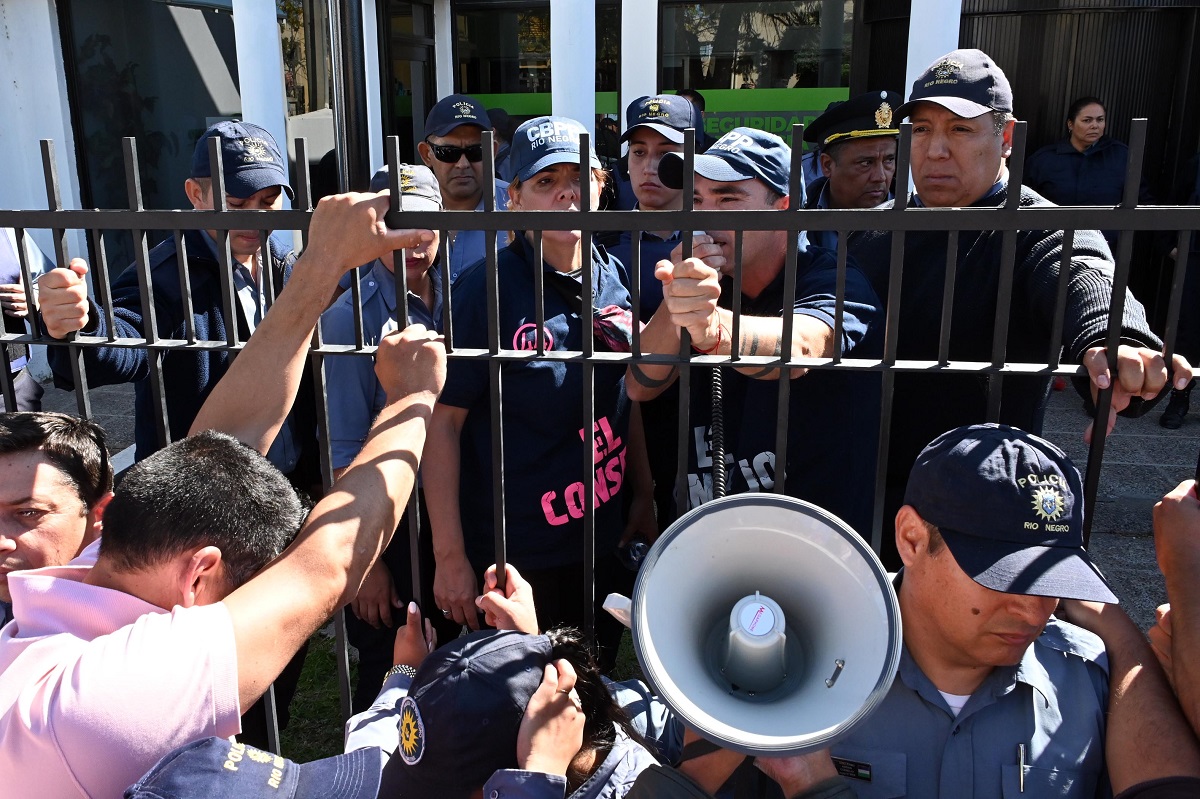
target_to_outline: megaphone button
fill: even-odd
[[[745,605],[742,609],[739,620],[742,627],[747,633],[756,636],[762,636],[771,632],[775,625],[775,617],[773,611],[764,604],[757,602],[753,602]]]

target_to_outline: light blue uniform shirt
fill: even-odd
[[[485,258],[486,252],[486,233],[481,230],[462,230],[451,235],[451,241],[441,241],[442,252],[449,258],[451,284],[454,284],[467,267]],[[495,180],[495,207],[498,211],[508,209],[508,183],[500,180]],[[504,231],[497,232],[498,248],[502,249],[507,243],[507,237]],[[475,211],[482,212],[484,207],[482,196]]]
[[[836,767],[861,799],[908,797],[925,799],[1002,799],[1009,797],[1111,797],[1104,755],[1105,718],[1108,702],[1107,658],[1101,641],[1089,632],[1052,618],[1017,666],[995,668],[955,716],[942,695],[904,648],[896,679],[882,704],[866,721],[831,749]],[[1024,765],[1022,770],[1018,746],[1024,744]]]
[[[374,359],[365,356],[336,355],[325,358],[329,423],[333,469],[340,469],[348,466],[361,449],[374,420],[386,403],[386,395],[374,372]],[[377,259],[360,281],[364,345],[375,346],[387,334],[398,329],[395,274]],[[355,344],[353,294],[347,291],[322,315],[323,341],[328,344]],[[429,270],[434,292],[434,308],[429,310],[419,296],[408,292],[408,310],[411,321],[441,332],[442,304],[441,270],[435,265]]]

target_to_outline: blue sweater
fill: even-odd
[[[169,350],[162,357],[163,390],[171,440],[185,437],[201,406],[229,366],[231,354],[220,349]],[[151,388],[151,359],[146,348],[106,347],[83,347],[87,379],[89,387],[135,382],[135,440],[137,461],[159,449],[154,398]],[[202,231],[186,231],[184,237],[188,260],[193,324],[197,341],[225,341],[229,325],[222,303],[219,264],[212,256],[212,251]],[[176,247],[173,236],[152,249],[148,255],[158,336],[167,339],[186,339],[184,296],[180,282]],[[111,285],[115,337],[144,339],[146,331],[141,304],[137,265],[128,266]],[[287,245],[272,237],[270,243],[272,274],[276,290],[280,291],[290,276],[296,256]],[[57,386],[71,391],[74,387],[68,348],[54,345],[46,349]],[[91,311],[92,329],[84,331],[87,335],[109,336],[105,314],[93,305]],[[235,296],[234,303],[239,340],[244,342],[250,336]]]

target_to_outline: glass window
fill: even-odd
[[[550,1],[502,3],[461,0],[454,5],[457,34],[456,54],[458,69],[456,84],[458,91],[475,96],[489,106],[504,107],[512,116],[527,117],[550,113],[551,100]],[[596,84],[598,113],[614,113],[619,83],[620,7],[618,0],[596,0]]]

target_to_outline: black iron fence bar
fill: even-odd
[[[218,234],[216,241],[219,267],[217,271],[220,283],[222,310],[226,321],[226,339],[231,344],[239,343],[240,339],[238,331],[232,272],[234,265],[230,242],[229,230],[238,229],[228,225],[221,225],[215,229]],[[208,142],[211,179],[212,200],[215,214],[222,215],[227,212],[224,169],[219,137],[213,135]],[[260,228],[258,224],[248,225],[244,228]]]
[[[506,477],[503,426],[503,361],[495,358],[489,362],[489,376],[493,477],[493,529],[497,586],[502,593],[506,590],[507,530],[505,514],[505,493]],[[497,230],[485,231],[486,304],[488,335],[488,351],[493,355],[499,354],[502,347],[500,331],[498,259],[499,261]],[[491,220],[501,215],[495,214],[494,193],[494,157],[492,132],[484,130],[481,140],[485,161],[485,183],[483,193],[485,212],[474,217]],[[445,327],[450,328],[454,319],[446,317]],[[469,228],[473,225],[469,222],[457,229]],[[448,282],[445,286],[445,294],[451,294]],[[536,275],[541,270],[535,266],[533,271]],[[574,214],[562,214],[569,217]]]
[[[939,363],[945,364],[949,362],[949,346],[952,334],[953,322],[953,305],[955,288],[957,277],[957,260],[959,231],[949,231],[947,235],[946,258],[946,268],[944,280],[938,358]]]
[[[190,268],[188,264],[188,256],[186,239],[183,231],[176,230],[173,235],[177,254],[177,269],[180,286],[190,286]],[[184,329],[186,340],[190,343],[194,343],[197,339],[195,330],[193,297],[190,290],[181,292],[184,305]],[[112,333],[112,321],[110,318],[109,323],[110,336]],[[110,306],[110,299],[105,297],[105,304]]]
[[[96,262],[90,272],[92,276],[92,286],[100,300],[101,307],[98,311],[104,315],[109,339],[115,341],[115,317],[111,292],[111,282],[108,270],[107,253],[103,230],[95,229],[90,231],[92,244],[91,251],[95,254]],[[191,299],[189,291],[187,299],[190,308]],[[177,236],[182,236],[182,232],[177,232]]]
[[[689,488],[688,465],[688,451],[691,429],[690,419],[691,375],[690,365],[691,347],[691,335],[685,329],[680,331],[680,347],[678,353],[678,404],[675,499],[680,515],[688,509]],[[662,215],[674,212],[655,212],[656,225],[660,223],[667,229],[673,228],[681,232],[681,254],[684,259],[692,257],[694,232],[704,229],[693,216],[694,202],[695,129],[685,129],[684,134],[684,159],[681,207],[685,215],[678,224]],[[635,225],[633,241],[640,242],[641,233],[640,228],[644,218]],[[697,453],[697,467],[699,472],[699,453]]]
[[[592,257],[592,232],[584,227],[580,244],[582,296],[583,302],[580,310],[581,342],[583,356],[582,375],[582,406],[583,440],[585,444],[582,448],[582,479],[584,490],[583,588],[582,592],[584,628],[585,636],[595,641],[595,564],[596,458],[595,380],[594,361],[590,359],[595,353],[592,310],[596,305],[594,295],[595,290]],[[580,136],[579,146],[580,154],[579,169],[580,185],[579,208],[586,213],[592,210],[592,188],[594,180],[589,154],[591,145],[590,134],[583,132]],[[542,271],[542,262],[534,262],[534,272]],[[631,439],[627,433],[626,447]]]
[[[50,214],[63,212],[53,140],[41,140],[41,150],[49,210]],[[90,396],[87,386],[86,372],[82,351],[73,348],[68,351],[76,393],[77,410],[80,416],[86,419],[92,419]],[[66,233],[67,225],[52,222],[44,227],[52,228],[56,262],[59,266],[67,267],[70,261],[66,244]],[[67,337],[68,342],[75,338],[75,333]],[[5,226],[20,227],[19,223]],[[40,332],[40,326],[33,327]]]
[[[1188,267],[1188,257],[1193,234],[1189,231],[1180,231],[1176,240],[1175,259],[1164,334],[1164,338],[1167,344],[1164,354],[1167,363],[1171,363],[1175,348],[1183,290],[1183,283]]]
[[[133,240],[143,324],[143,334],[149,346],[159,341],[157,311],[150,268],[149,249],[146,230],[140,229],[131,231]],[[148,350],[146,359],[147,373],[150,384],[156,433],[159,446],[166,446],[171,440],[162,368],[163,352],[156,350]],[[127,137],[122,140],[127,192],[130,210],[136,212],[144,208],[135,138]]]

